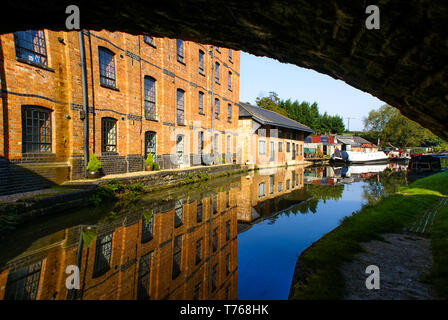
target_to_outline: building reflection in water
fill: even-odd
[[[0,299],[192,299],[237,299],[237,234],[266,219],[275,220],[281,212],[304,213],[315,212],[319,200],[341,199],[345,184],[378,174],[386,168],[378,166],[341,168],[323,167],[304,168],[297,167],[266,169],[220,181],[211,181],[199,189],[196,185],[188,193],[177,189],[163,192],[158,199],[153,195],[149,195],[141,200],[138,207],[116,217],[109,213],[93,225],[78,225],[41,235],[33,231],[32,239],[27,243],[19,229],[6,244],[0,242]],[[66,267],[70,265],[80,266],[80,290],[70,290],[66,289]],[[32,225],[37,231],[46,229],[46,225]],[[381,183],[385,188],[387,175],[383,174]],[[377,187],[373,179],[369,190]],[[395,183],[387,187],[392,191]],[[326,185],[336,185],[330,189]]]

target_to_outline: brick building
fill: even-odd
[[[9,185],[8,190],[0,190],[0,194],[24,191],[54,182],[58,183],[70,179],[78,179],[84,177],[86,153],[95,153],[102,163],[104,174],[142,171],[146,155],[151,152],[162,169],[235,161],[238,117],[240,55],[238,51],[174,39],[137,36],[119,32],[113,33],[107,31],[61,32],[42,30],[0,35],[0,78],[2,95],[0,113],[0,186]],[[85,59],[81,59],[82,47]],[[85,77],[82,71],[85,62]],[[83,94],[83,83],[86,89]]]
[[[100,223],[94,226],[77,226],[68,228],[34,241],[34,244],[0,267],[0,299],[58,300],[75,299],[89,300],[118,299],[237,299],[237,195],[240,189],[232,186],[194,198],[188,198],[149,204],[110,222]],[[78,265],[80,270],[80,291],[69,291],[66,287],[66,280],[68,276],[65,271],[68,265]],[[149,211],[153,211],[152,217],[145,214]],[[92,237],[87,234],[95,230]]]
[[[302,163],[304,158],[304,140],[307,135],[313,132],[310,128],[293,120],[271,111],[244,103],[240,103],[239,112],[239,121],[238,134],[241,138],[239,140],[238,147],[241,163],[250,163],[255,164],[261,167],[272,167],[284,165],[293,165]]]

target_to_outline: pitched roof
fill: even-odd
[[[361,146],[361,144],[370,144],[371,142],[361,137],[357,136],[344,136],[339,135],[335,136],[339,142],[350,145],[355,146]],[[375,147],[377,146],[373,143],[371,144]]]
[[[262,107],[253,106],[249,104],[240,102],[239,107],[239,118],[251,117],[252,118],[264,125],[270,125],[296,130],[312,133],[313,131],[312,129],[302,124],[284,116],[272,111],[261,108]]]

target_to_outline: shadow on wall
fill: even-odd
[[[60,184],[69,178],[70,167],[66,164],[62,164],[49,162],[37,163],[23,163],[17,164],[3,157],[0,157],[0,195],[6,195],[31,191],[37,190]]]

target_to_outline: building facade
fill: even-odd
[[[238,135],[240,137],[238,145],[238,152],[240,163],[251,164],[255,164],[260,167],[272,167],[284,165],[293,165],[302,163],[304,160],[304,140],[307,135],[313,132],[310,128],[293,120],[271,111],[244,103],[240,103]]]
[[[238,118],[239,77],[239,51],[174,39],[137,36],[119,32],[97,31],[70,32],[38,31],[29,30],[0,36],[0,74],[2,95],[0,113],[0,149],[2,181],[11,186],[10,192],[26,191],[28,181],[40,180],[59,183],[65,180],[83,178],[85,172],[86,154],[95,153],[102,163],[104,174],[141,171],[147,154],[152,153],[161,169],[235,161]]]

